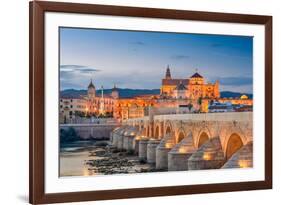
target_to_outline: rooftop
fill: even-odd
[[[193,78],[204,78],[197,72],[195,73],[190,77]]]
[[[92,81],[91,79],[89,86],[88,84],[88,88],[95,88],[95,87],[92,82]]]
[[[183,84],[181,80],[180,82],[181,83],[177,85],[176,90],[186,90],[186,88]]]

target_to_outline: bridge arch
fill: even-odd
[[[142,121],[140,121],[139,123],[138,121],[139,129],[141,132],[144,128],[144,125]]]
[[[160,136],[160,126],[158,125],[156,125],[155,131],[155,135],[154,135],[157,140]]]
[[[165,135],[171,133],[172,133],[172,126],[170,122],[166,122],[165,131]]]
[[[148,127],[146,125],[144,128],[144,133],[143,134],[144,136],[148,136]]]
[[[239,138],[242,142],[243,145],[247,144],[247,142],[251,140],[251,136],[247,134],[246,135],[244,134],[248,132],[247,131],[246,129],[241,129],[244,127],[242,127],[238,124],[234,125],[232,122],[231,125],[225,126],[220,134],[221,142],[222,142],[222,146],[225,156],[227,155],[227,151],[228,145],[230,141],[230,137],[231,138],[235,135],[239,136]]]
[[[199,148],[210,139],[210,138],[209,134],[205,131],[203,131],[198,135],[197,146],[195,147]]]
[[[242,139],[239,134],[235,133],[232,133],[227,142],[226,147],[225,155],[227,160],[243,146],[243,142]]]
[[[184,131],[182,130],[181,129],[178,133],[178,134],[176,138],[176,143],[178,143],[182,141],[185,137],[186,136]]]

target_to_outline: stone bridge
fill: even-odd
[[[141,160],[145,160],[149,163],[155,163],[157,169],[180,170],[230,168],[252,167],[252,152],[253,136],[252,132],[253,128],[252,112],[230,112],[228,113],[213,113],[191,114],[159,115],[152,115],[141,118],[130,119],[124,122],[121,127],[112,132],[112,141],[113,145],[121,149],[134,150],[139,156]]]

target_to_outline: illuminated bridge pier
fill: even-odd
[[[156,169],[173,171],[188,170],[214,169],[223,168],[237,168],[252,167],[253,161],[252,150],[253,152],[252,139],[252,112],[231,112],[227,113],[213,113],[191,114],[151,115],[146,117],[130,119],[124,122],[122,126],[114,130],[111,134],[111,144],[119,149],[132,150],[137,153],[140,159],[149,163],[155,164]]]

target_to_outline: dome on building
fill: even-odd
[[[249,98],[248,97],[247,95],[243,95],[239,98],[244,100]]]
[[[197,72],[195,73],[190,77],[193,78],[204,78]]]
[[[186,90],[186,88],[183,84],[181,80],[180,84],[177,85],[176,90]]]
[[[95,88],[95,87],[92,82],[92,79],[89,85],[88,84],[88,89],[91,88]]]

